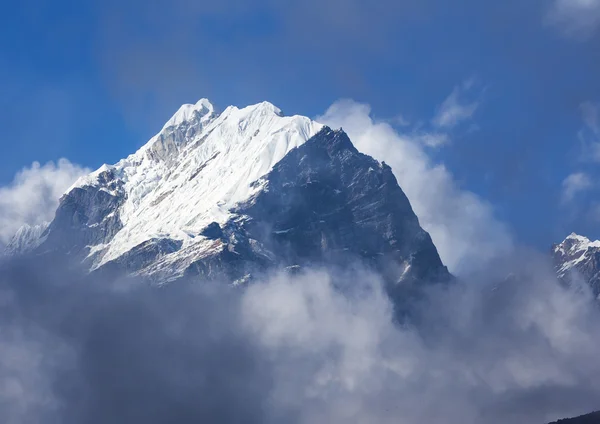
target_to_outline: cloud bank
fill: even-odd
[[[28,422],[69,424],[206,422],[233,423],[402,423],[442,422],[448,424],[542,423],[595,409],[600,395],[600,343],[599,314],[587,292],[571,292],[556,284],[551,268],[528,254],[525,260],[511,262],[517,277],[496,285],[484,280],[429,292],[415,324],[401,326],[393,322],[393,310],[377,276],[365,271],[348,275],[320,269],[293,276],[283,273],[270,275],[245,288],[180,283],[156,288],[139,281],[90,280],[63,270],[58,264],[13,263],[0,274],[0,335],[4,343],[0,353],[0,421],[9,424]]]
[[[90,170],[72,163],[65,159],[60,159],[57,163],[49,162],[44,165],[34,161],[30,167],[24,168],[16,174],[13,180],[9,185],[0,187],[0,246],[7,243],[20,227],[25,224],[33,225],[40,225],[52,219],[60,197],[73,183],[77,178],[90,172]]]
[[[509,252],[512,246],[511,236],[506,226],[495,218],[491,206],[476,195],[463,189],[457,184],[452,175],[444,166],[433,163],[427,153],[423,148],[422,135],[401,134],[386,122],[373,120],[369,106],[350,100],[342,100],[334,104],[317,120],[335,128],[342,127],[348,134],[358,150],[390,165],[400,185],[409,199],[414,210],[423,228],[430,233],[444,263],[455,273],[468,272],[484,266],[491,260]]]

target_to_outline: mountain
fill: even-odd
[[[578,417],[569,419],[562,419],[557,421],[549,424],[600,424],[600,411]]]
[[[588,238],[572,233],[562,243],[552,246],[552,255],[559,278],[569,284],[583,282],[589,284],[593,292],[596,297],[600,296],[600,241],[590,241]]]
[[[42,236],[50,223],[45,222],[37,225],[30,225],[26,224],[21,227],[17,232],[9,241],[5,248],[5,253],[9,255],[16,255],[30,251],[36,248],[44,241],[45,237]]]
[[[62,253],[78,259],[93,272],[119,272],[147,276],[161,283],[187,276],[197,276],[243,282],[272,267],[296,268],[307,265],[334,264],[346,267],[359,261],[376,269],[392,284],[407,286],[423,281],[445,281],[450,277],[429,235],[421,228],[408,200],[399,186],[390,167],[358,152],[343,130],[333,130],[303,116],[284,116],[280,109],[267,102],[239,109],[231,105],[220,114],[208,100],[202,99],[197,103],[182,106],[157,134],[135,153],[113,165],[106,165],[77,181],[62,197],[53,220],[34,245],[36,254]]]

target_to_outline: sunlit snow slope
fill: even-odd
[[[293,148],[302,144],[321,129],[322,125],[301,116],[283,116],[280,110],[272,104],[265,102],[240,109],[232,105],[219,114],[208,100],[202,98],[197,104],[182,106],[157,135],[135,153],[113,165],[105,165],[90,175],[80,179],[68,190],[67,196],[76,190],[97,187],[107,195],[112,196],[118,207],[100,221],[89,224],[101,227],[113,219],[105,237],[93,237],[86,246],[93,269],[101,266],[145,242],[158,239],[168,239],[181,242],[181,250],[195,247],[199,250],[210,248],[203,237],[197,237],[201,230],[214,221],[222,225],[231,218],[230,207],[248,198],[260,188],[250,184],[264,175]],[[117,221],[114,214],[118,214],[119,230],[112,234]]]

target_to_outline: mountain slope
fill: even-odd
[[[166,281],[189,275],[244,281],[255,273],[277,266],[331,263],[348,264],[357,259],[380,270],[389,282],[417,282],[423,280],[446,280],[449,276],[428,234],[420,227],[416,216],[388,166],[358,152],[343,131],[334,131],[305,117],[298,116],[286,117],[272,104],[265,102],[241,109],[229,107],[219,114],[208,100],[203,99],[194,105],[184,105],[150,141],[135,153],[112,166],[106,165],[75,183],[61,199],[54,219],[42,236],[37,253],[61,252],[77,258],[93,271],[113,271],[150,276],[158,281]]]

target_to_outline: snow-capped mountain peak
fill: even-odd
[[[212,119],[216,116],[214,105],[206,98],[202,98],[195,104],[183,104],[176,113],[167,121],[163,127],[163,130],[170,127],[177,126],[185,122],[188,122],[194,119],[198,119],[201,121],[208,121]]]
[[[172,280],[189,274],[248,282],[249,276],[273,266],[294,267],[327,261],[345,266],[364,261],[382,271],[396,296],[416,283],[433,280],[447,281],[450,276],[428,234],[420,227],[418,219],[388,166],[360,153],[342,130],[333,130],[304,116],[286,116],[273,104],[264,102],[242,108],[228,106],[220,114],[208,100],[202,99],[196,103],[182,106],[160,131],[136,152],[113,165],[105,165],[75,183],[62,197],[57,212],[36,252],[57,252],[79,259],[91,270],[110,270],[150,276],[158,281]]]
[[[563,274],[571,268],[586,259],[587,255],[595,249],[600,248],[600,240],[592,241],[586,237],[574,233],[572,233],[566,237],[564,241],[553,246],[553,254],[560,259],[562,264],[559,273]]]
[[[566,242],[570,242],[576,244],[584,245],[586,246],[591,243],[600,243],[597,241],[591,242],[590,239],[584,236],[577,234],[573,232],[568,235],[563,243]]]
[[[589,283],[596,295],[600,295],[600,241],[597,240],[593,241],[588,238],[572,232],[565,240],[560,243],[553,246],[552,252],[558,276],[562,279],[568,282],[575,277],[580,277]]]
[[[184,105],[150,141],[135,153],[113,165],[104,165],[98,170],[76,182],[66,194],[92,186],[109,195],[119,204],[118,217],[122,226],[107,245],[91,244],[87,246],[95,257],[94,266],[99,266],[118,257],[138,245],[154,238],[167,238],[179,241],[186,247],[198,242],[197,236],[203,228],[213,222],[223,224],[232,217],[230,209],[236,204],[247,199],[261,187],[252,184],[266,174],[293,148],[301,145],[321,129],[322,125],[302,116],[283,116],[280,109],[268,102],[264,102],[242,108],[231,106],[218,115],[209,100],[202,99],[194,105]]]

